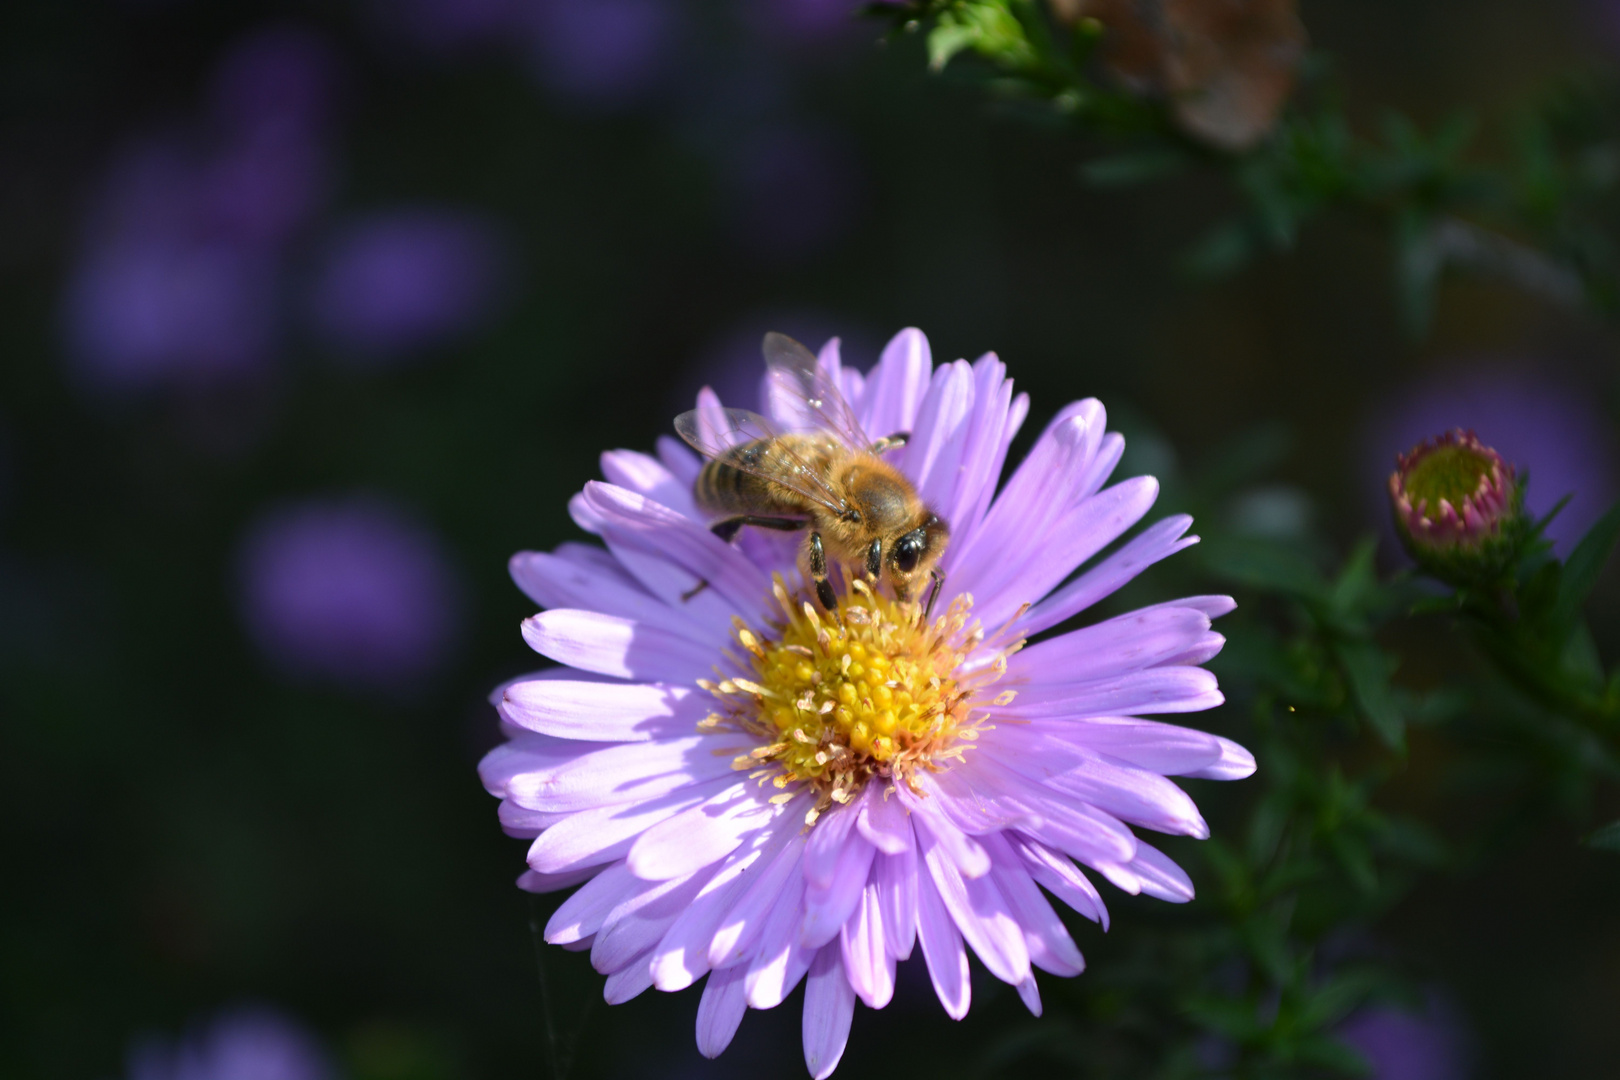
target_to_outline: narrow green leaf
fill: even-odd
[[[1586,838],[1585,843],[1589,846],[1599,850],[1620,853],[1620,821],[1615,821],[1596,830]]]
[[[1573,619],[1594,585],[1616,542],[1620,537],[1620,504],[1616,504],[1589,529],[1565,563],[1559,584],[1556,612],[1560,622],[1567,622]]]
[[[1375,644],[1369,641],[1339,643],[1335,651],[1359,710],[1385,744],[1395,750],[1403,750],[1405,721],[1399,709],[1389,680],[1397,663]]]

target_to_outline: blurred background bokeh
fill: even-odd
[[[1575,493],[1555,536],[1565,545],[1620,495],[1620,369],[1611,325],[1483,281],[1448,283],[1421,340],[1401,328],[1384,237],[1344,218],[1315,227],[1296,250],[1213,283],[1184,276],[1179,258],[1233,198],[1206,174],[1124,192],[1084,187],[1073,139],[1001,117],[972,86],[927,74],[919,40],[879,44],[843,0],[349,0],[339,3],[15,0],[0,11],[0,775],[6,886],[0,890],[0,1073],[15,1077],[418,1080],[545,1074],[553,1034],[577,1076],[801,1076],[797,1004],[748,1017],[727,1055],[708,1064],[691,1045],[696,991],[605,1007],[585,955],[536,949],[530,926],[556,903],[515,889],[524,843],[503,836],[473,766],[498,737],[489,689],[538,665],[516,631],[530,606],[505,577],[510,554],[579,537],[565,506],[608,447],[649,447],[700,385],[749,387],[763,330],[845,340],[844,356],[866,366],[900,326],[923,327],[939,360],[997,351],[1035,403],[1023,442],[1065,401],[1097,394],[1132,438],[1130,463],[1173,479],[1263,424],[1292,438],[1274,473],[1198,529],[1321,530],[1341,545],[1382,527],[1381,483],[1397,449],[1462,423],[1529,469],[1535,509]],[[1602,1076],[1620,1059],[1620,872],[1597,857],[1543,877],[1568,831],[1531,835],[1487,874],[1433,881],[1367,934],[1412,954],[1434,984],[1454,1064],[1387,1077]],[[1620,61],[1620,5],[1601,0],[1306,0],[1301,10],[1315,46],[1333,54],[1359,120],[1392,106],[1429,120],[1466,106],[1493,117],[1575,68],[1609,75]],[[983,981],[968,1020],[946,1020],[912,961],[886,1014],[860,1012],[840,1075],[995,1076],[1008,1025],[1028,1023],[1011,991]],[[1606,657],[1620,636],[1612,571],[1593,612]],[[229,1071],[233,1039],[266,1046],[279,1071]],[[1152,932],[1151,904],[1119,900],[1112,935]],[[1418,745],[1404,795],[1420,803],[1437,755]],[[1108,964],[1109,940],[1087,923],[1076,934],[1096,970]],[[1054,1074],[1108,1076],[1105,1062],[1073,1062]],[[1362,1017],[1370,1046],[1392,1029]],[[1092,994],[1089,971],[1061,994]]]

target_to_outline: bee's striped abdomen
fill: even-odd
[[[755,514],[773,516],[806,516],[810,510],[805,496],[767,477],[771,476],[794,477],[802,471],[802,465],[821,468],[827,453],[812,440],[793,436],[781,436],[776,438],[755,440],[732,447],[723,455],[707,462],[694,482],[694,497],[700,508],[717,515]]]

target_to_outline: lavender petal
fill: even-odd
[[[690,682],[709,673],[716,656],[711,644],[640,620],[578,609],[556,609],[532,617],[523,623],[523,636],[532,649],[558,662],[590,672],[643,681]]]
[[[946,1012],[952,1019],[961,1020],[969,1010],[971,997],[970,970],[962,936],[939,895],[930,875],[919,874],[917,880],[917,934],[936,994]]]
[[[724,1051],[736,1033],[747,1007],[744,974],[742,968],[728,968],[710,973],[700,1000],[696,1021],[698,1049],[703,1056],[713,1059]]]
[[[836,1069],[846,1046],[856,998],[843,969],[839,947],[834,943],[822,948],[811,965],[807,978],[803,1019],[803,1039],[806,1064],[814,1080],[824,1080]]]

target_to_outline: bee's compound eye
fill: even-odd
[[[896,544],[893,557],[895,568],[900,572],[909,574],[914,571],[926,545],[922,529],[917,529],[903,536]]]

